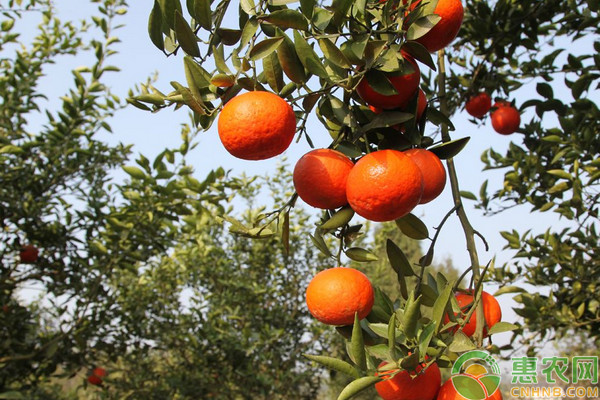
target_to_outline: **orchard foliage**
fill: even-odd
[[[540,336],[570,334],[572,329],[583,330],[594,336],[598,335],[600,324],[600,292],[597,283],[600,277],[597,266],[598,252],[598,191],[600,140],[598,90],[600,79],[600,47],[598,1],[548,1],[490,2],[477,1],[468,3],[468,14],[460,35],[461,51],[450,55],[448,89],[458,94],[452,101],[456,110],[469,93],[485,90],[500,98],[516,98],[519,109],[528,116],[504,155],[491,148],[481,156],[486,169],[506,169],[503,185],[488,194],[488,181],[484,182],[480,195],[480,208],[490,213],[502,212],[516,205],[530,205],[532,212],[555,213],[565,222],[563,229],[548,227],[547,232],[502,232],[508,248],[516,250],[514,266],[507,265],[496,270],[493,279],[505,285],[503,291],[520,293],[514,298],[522,305],[516,312],[524,318],[526,328]],[[515,281],[550,288],[549,294],[534,293],[514,285]],[[538,92],[532,96],[519,96],[520,88]],[[539,339],[535,338],[529,343],[533,347]]]
[[[270,188],[276,201],[289,185],[290,175],[275,176],[260,182],[250,178],[232,178],[222,167],[197,180],[185,157],[193,149],[197,130],[186,124],[182,127],[180,141],[151,160],[141,154],[133,159],[130,145],[109,145],[100,137],[111,133],[110,118],[125,105],[106,85],[105,78],[119,69],[108,62],[119,41],[114,33],[120,16],[127,11],[125,2],[109,0],[99,3],[96,16],[80,24],[59,21],[49,1],[9,2],[14,9],[4,9],[0,35],[2,50],[11,56],[0,60],[2,107],[0,118],[0,212],[2,224],[0,254],[0,398],[123,398],[133,394],[140,398],[204,397],[233,398],[251,393],[256,398],[313,397],[320,386],[320,377],[307,368],[309,362],[301,355],[317,346],[328,348],[328,341],[303,308],[301,288],[317,266],[328,263],[307,245],[306,216],[294,210],[286,219],[290,237],[289,254],[271,253],[275,239],[257,242],[231,237],[213,215],[229,216],[234,192],[248,201],[248,214],[240,216],[242,222],[263,212],[250,201],[262,187]],[[55,103],[48,103],[39,88],[46,67],[64,55],[89,56],[91,65],[71,70],[72,84]],[[22,13],[39,13],[41,23],[32,42],[20,38]],[[19,257],[25,246],[35,246],[39,257]],[[96,366],[107,370],[101,381],[88,378]],[[268,225],[275,232],[282,222]],[[312,342],[304,339],[310,331]]]

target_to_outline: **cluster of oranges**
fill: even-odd
[[[359,319],[365,318],[370,312],[374,302],[374,290],[368,278],[361,272],[355,269],[338,267],[324,270],[317,274],[308,285],[306,296],[308,309],[315,318],[323,323],[331,325],[349,325],[353,323],[356,313]],[[419,366],[413,371],[383,368],[383,372],[376,373],[383,379],[375,384],[375,388],[381,398],[385,400],[434,400],[458,400],[463,398],[456,390],[450,380],[441,386],[441,376],[439,368],[436,363],[432,363],[423,371],[424,365]],[[487,292],[482,292],[481,302],[485,318],[485,327],[490,328],[501,320],[501,309],[496,299]],[[458,293],[455,298],[465,315],[473,305],[473,295],[468,293]],[[469,336],[473,336],[477,322],[476,315],[472,314],[468,321],[464,325],[462,331]],[[489,396],[488,399],[501,400],[502,396],[499,390]],[[384,362],[379,365],[380,370],[388,363]],[[449,322],[449,317],[445,315],[445,323]],[[488,335],[486,329],[483,335]]]
[[[520,124],[520,115],[518,111],[511,103],[504,101],[498,101],[493,106],[493,110],[491,113],[491,117],[492,125],[495,131],[503,135],[508,135],[517,131]],[[492,108],[491,98],[486,92],[481,92],[470,97],[465,106],[466,111],[472,116],[478,118],[483,118]]]
[[[446,170],[437,155],[423,148],[413,148],[406,150],[385,149],[369,152],[355,161],[336,149],[314,149],[302,156],[295,166],[293,174],[294,187],[299,197],[310,206],[321,209],[333,210],[348,206],[362,217],[374,221],[391,221],[410,213],[417,205],[430,202],[443,192],[446,182]],[[257,91],[236,96],[223,107],[218,122],[219,137],[227,151],[238,158],[249,160],[262,160],[281,154],[291,143],[296,133],[296,116],[291,106],[280,97],[272,93]],[[322,323],[335,326],[352,325],[356,317],[363,319],[370,313],[374,303],[374,289],[366,275],[354,268],[336,267],[319,272],[310,282],[306,291],[306,303],[311,314]],[[420,121],[427,107],[427,99],[419,87],[421,78],[418,64],[408,53],[402,52],[404,70],[396,73],[384,72],[395,92],[392,96],[382,94],[370,85],[365,73],[356,87],[357,95],[376,115],[391,110],[407,111],[409,104],[416,102],[415,120]],[[414,371],[394,369],[378,373],[383,379],[374,386],[383,400],[422,399],[462,399],[450,382],[441,385],[440,369],[433,363],[424,370],[422,365]],[[448,46],[456,36],[462,23],[464,12],[461,0],[439,0],[434,11],[441,19],[430,31],[416,40],[431,53]],[[510,116],[510,105],[498,102],[491,118],[494,128],[504,134],[512,133],[514,122]],[[500,307],[494,297],[484,292],[482,299],[486,328],[491,327],[501,319]],[[491,109],[491,100],[486,93],[466,104],[467,111],[479,118]],[[472,307],[473,297],[470,293],[459,293],[456,298],[463,312]],[[476,317],[474,313],[461,330],[471,337],[475,333]],[[411,3],[409,12],[419,5],[419,0]],[[491,398],[498,399],[496,392]]]

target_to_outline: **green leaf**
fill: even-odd
[[[344,226],[352,219],[355,214],[354,210],[349,207],[344,207],[338,211],[328,220],[319,227],[321,230],[326,231],[334,230]]]
[[[246,14],[251,15],[256,15],[255,4],[253,0],[240,0],[240,5],[242,9]]]
[[[431,14],[418,19],[410,25],[407,31],[406,36],[407,41],[414,40],[420,38],[426,34],[441,20],[440,16],[435,14]]]
[[[300,7],[301,11],[307,19],[311,20],[313,15],[315,4],[316,4],[316,0],[300,0]]]
[[[210,32],[212,25],[212,15],[210,7],[210,0],[194,0],[193,15],[194,18],[198,23],[201,27]]]
[[[421,240],[427,239],[429,236],[428,230],[425,224],[417,217],[414,214],[410,213],[394,221],[398,227],[402,232],[404,234],[412,239]]]
[[[294,40],[296,51],[301,62],[306,68],[310,72],[326,80],[329,80],[329,76],[326,70],[320,61],[313,49],[299,31],[294,30]]]
[[[26,151],[22,148],[18,146],[12,145],[5,145],[0,148],[0,154],[21,154],[25,152]]]
[[[573,176],[567,172],[563,170],[559,169],[554,169],[546,171],[548,174],[561,178],[569,180],[573,180]]]
[[[305,31],[308,30],[308,23],[304,15],[298,11],[291,9],[284,9],[275,11],[268,15],[263,18],[264,20],[277,26],[283,29],[291,28],[292,29]]]
[[[416,337],[418,321],[421,317],[420,312],[421,299],[420,295],[417,299],[414,299],[414,293],[411,293],[405,305],[403,317],[401,321],[407,338],[409,339],[413,339]]]
[[[378,376],[366,376],[357,379],[348,384],[342,391],[338,396],[337,400],[347,400],[364,390],[373,385],[381,380]]]
[[[351,259],[358,262],[369,262],[378,260],[377,256],[373,253],[365,249],[356,247],[351,248],[347,249],[343,252]]]
[[[359,375],[355,368],[349,363],[345,361],[331,357],[327,356],[314,355],[304,354],[305,357],[312,361],[319,363],[327,368],[332,369],[354,378],[359,378]]]
[[[149,17],[148,26],[148,30],[150,38],[152,42],[159,50],[164,51],[164,44],[162,26],[163,23],[162,18],[162,12],[158,0],[154,0],[154,5]]]
[[[477,347],[471,340],[470,338],[465,335],[462,331],[457,331],[454,336],[453,340],[449,347],[450,351],[458,353],[476,349]]]
[[[396,314],[392,312],[388,325],[387,339],[388,341],[388,348],[389,356],[394,359],[397,358],[395,352],[396,327]]]
[[[273,52],[268,55],[262,59],[263,69],[267,82],[273,91],[277,93],[281,91],[285,85],[284,82],[282,69],[275,52]]]
[[[176,33],[178,42],[182,49],[189,55],[195,57],[201,57],[200,51],[198,45],[196,36],[187,22],[178,10],[175,13],[175,33]]]
[[[394,313],[393,304],[389,298],[381,289],[374,285],[374,303],[372,308],[370,312],[367,316],[367,320],[371,323],[384,322],[389,322],[390,316]]]
[[[494,296],[498,296],[502,294],[511,293],[524,293],[527,291],[526,290],[520,287],[514,286],[504,286],[498,290],[492,295]]]
[[[6,392],[0,393],[0,399],[7,400],[16,400],[25,399],[25,398],[20,392],[14,391],[8,391]]]
[[[351,68],[351,64],[344,54],[339,50],[338,46],[333,43],[330,39],[326,38],[322,38],[317,41],[326,59],[332,63],[342,68]]]
[[[391,240],[387,238],[386,245],[386,250],[389,261],[393,269],[398,273],[402,274],[402,276],[411,276],[416,275],[410,264],[407,258],[399,247]]]
[[[375,116],[372,121],[362,127],[362,132],[367,132],[378,129],[384,127],[393,127],[397,125],[410,120],[413,119],[414,115],[406,112],[394,111],[385,111]]]
[[[437,333],[437,329],[438,327],[436,323],[432,321],[424,327],[419,336],[418,343],[419,341],[419,354],[423,354],[423,355],[427,353],[427,349],[432,339],[434,334]]]
[[[293,42],[284,34],[283,41],[277,50],[277,55],[284,72],[289,79],[296,83],[301,84],[306,81],[306,75],[305,70],[296,52]]]
[[[447,125],[450,131],[454,131],[455,129],[454,125],[452,123],[448,117],[440,111],[435,108],[429,108],[427,114],[427,119],[433,123],[437,126],[439,126],[443,124]]]
[[[412,41],[408,41],[402,46],[402,50],[409,54],[415,59],[421,62],[427,66],[434,71],[436,71],[436,66],[431,54],[423,45],[417,42]]]
[[[437,155],[441,159],[448,159],[452,158],[458,154],[466,145],[470,139],[469,137],[463,137],[465,138],[456,139],[428,149],[430,151]]]
[[[432,321],[436,324],[435,333],[437,334],[442,326],[442,322],[452,294],[453,282],[448,282],[444,288],[437,298],[433,306],[432,315]]]
[[[332,21],[335,27],[340,27],[342,23],[346,20],[346,17],[350,8],[354,2],[354,0],[333,0],[332,4],[332,8],[334,11],[334,13]]]
[[[192,93],[196,91],[193,89],[200,89],[205,88],[209,86],[211,77],[209,73],[190,56],[184,56],[184,70],[186,75],[186,79]]]
[[[240,44],[238,49],[241,51],[250,41],[257,31],[259,26],[258,20],[254,17],[251,17],[246,23],[243,28],[240,40]]]
[[[548,84],[544,82],[538,82],[536,88],[537,92],[542,96],[548,99],[552,99],[553,97],[553,91],[552,87]]]
[[[283,37],[278,37],[274,38],[268,38],[256,44],[249,53],[250,59],[255,60],[255,61],[263,58],[274,52],[280,46],[284,39]]]
[[[466,191],[460,191],[460,196],[467,199],[477,201],[477,197],[472,192]]]
[[[332,255],[324,240],[322,236],[316,232],[314,236],[309,234],[309,236],[314,245],[325,255],[330,258]]]
[[[511,323],[505,322],[500,321],[493,325],[488,331],[488,335],[492,335],[494,334],[512,331],[520,328],[518,327],[520,326]]]
[[[376,70],[369,70],[363,78],[367,80],[368,84],[372,87],[374,91],[378,93],[386,96],[397,95],[398,93],[394,86],[383,72]]]
[[[561,182],[553,186],[549,189],[547,191],[548,194],[553,194],[563,192],[569,189],[570,186],[568,182]]]
[[[355,144],[351,142],[347,141],[341,141],[337,146],[335,149],[341,152],[347,156],[351,158],[357,158],[361,156],[363,154],[361,149]]]
[[[132,166],[123,166],[122,169],[133,178],[142,180],[146,179],[147,176],[140,168]]]
[[[353,325],[351,342],[350,343],[351,357],[352,359],[360,370],[366,370],[366,355],[364,345],[363,334],[361,325],[358,317],[358,313],[355,313],[354,325]]]

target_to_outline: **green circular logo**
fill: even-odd
[[[451,379],[455,389],[460,395],[469,400],[484,400],[493,394],[498,390],[500,383],[500,369],[497,362],[487,351],[479,350],[474,350],[463,354],[456,361],[453,366]]]

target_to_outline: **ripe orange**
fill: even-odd
[[[92,374],[98,377],[102,377],[106,376],[106,371],[104,368],[100,367],[97,367],[93,369]]]
[[[459,394],[454,387],[452,380],[448,380],[443,384],[438,393],[437,400],[469,400]],[[485,398],[484,400],[503,400],[502,394],[500,389],[498,388],[492,395]]]
[[[477,118],[481,118],[490,110],[491,106],[491,98],[486,92],[482,92],[470,97],[465,106],[466,111],[472,116]]]
[[[501,321],[502,315],[500,306],[496,298],[483,290],[482,295],[481,303],[483,307],[485,321],[486,323],[486,328],[484,328],[484,336],[487,336],[487,330],[497,323]],[[468,306],[473,303],[473,295],[465,293],[457,293],[456,298],[459,305],[465,314],[469,311]],[[477,321],[475,311],[463,328],[462,332],[467,336],[471,336],[475,333]],[[446,315],[445,322],[450,321]]]
[[[349,158],[342,153],[338,151],[330,149],[317,149],[309,152],[302,156],[295,166],[293,174],[293,180],[295,189],[299,197],[308,204],[314,207],[324,209],[334,209],[343,206],[347,204],[346,191],[346,183],[348,175],[354,164]]]
[[[421,171],[423,178],[423,193],[419,204],[424,204],[429,202],[439,196],[445,187],[446,181],[446,171],[440,159],[432,152],[425,149],[415,148],[403,152],[414,161]]]
[[[495,131],[501,134],[506,135],[512,134],[518,130],[520,123],[520,115],[517,109],[514,108],[510,103],[501,101],[494,104],[495,109],[491,114],[492,125]]]
[[[95,375],[89,375],[87,379],[90,384],[98,386],[102,384],[103,380],[99,377]]]
[[[225,104],[220,114],[218,122],[218,131],[221,141],[228,152],[236,157],[247,160],[261,160],[273,157],[280,154],[288,148],[294,136],[296,128],[296,119],[293,109],[285,100],[273,93],[261,91],[255,91],[238,95]]]
[[[409,213],[420,201],[423,191],[423,179],[420,169],[410,157],[401,152],[394,150],[381,150],[366,155],[357,162],[348,175],[347,186],[347,199],[353,210],[364,218],[374,221],[390,221],[401,217]]]
[[[420,80],[420,70],[417,64],[411,56],[404,55],[405,60],[413,67],[414,71],[406,74],[394,73],[385,74],[394,87],[398,94],[392,95],[384,95],[379,93],[372,88],[365,77],[361,80],[356,89],[358,94],[368,105],[383,109],[389,109],[402,108],[406,107],[418,88]]]
[[[306,303],[311,314],[320,322],[331,325],[353,325],[355,313],[358,313],[358,318],[363,319],[369,314],[374,302],[374,290],[367,276],[358,270],[350,268],[338,267],[324,270],[318,273],[309,284],[306,291]]]
[[[413,378],[409,372],[405,370],[399,372],[392,377],[386,376],[392,374],[398,370],[387,371],[379,374],[384,376],[384,380],[375,384],[375,388],[380,397],[384,400],[430,400],[434,399],[440,388],[441,380],[441,374],[438,365],[433,363],[421,374]],[[417,367],[417,373],[423,368]],[[380,367],[388,363],[382,362]]]
[[[22,263],[34,263],[38,260],[39,252],[37,248],[33,245],[29,244],[23,246],[19,254],[21,264]]]
[[[461,27],[464,15],[464,9],[461,0],[439,0],[433,13],[439,15],[441,19],[430,31],[420,38],[415,40],[421,44],[431,53],[435,52],[449,45],[456,37]],[[420,1],[413,2],[411,8],[414,8]]]

